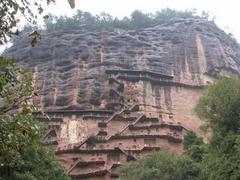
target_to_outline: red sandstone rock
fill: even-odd
[[[57,157],[67,170],[72,179],[83,179],[101,177],[106,180],[117,177],[116,168],[120,165],[149,154],[153,151],[161,149],[168,149],[179,154],[183,151],[182,142],[184,133],[190,129],[201,135],[198,129],[201,123],[194,113],[193,108],[201,95],[206,84],[215,79],[212,75],[216,72],[225,73],[240,73],[240,50],[238,44],[222,31],[216,27],[214,23],[201,20],[186,19],[158,26],[133,31],[111,32],[86,32],[82,31],[62,32],[56,32],[44,35],[42,41],[34,48],[24,41],[13,46],[7,53],[15,58],[19,64],[33,71],[35,90],[41,90],[40,95],[34,98],[33,103],[40,109],[44,109],[50,118],[48,119],[38,112],[35,113],[36,117],[49,123],[49,129],[44,139],[45,143],[57,143],[56,151]]]

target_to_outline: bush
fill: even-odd
[[[122,167],[121,166],[119,171],[120,173],[120,179],[125,180],[160,180],[158,179],[167,180],[192,180],[197,179],[200,175],[200,170],[197,164],[188,157],[183,155],[184,156],[179,156],[175,155],[172,153],[163,151],[159,151],[147,157],[140,159],[135,162],[131,163],[128,165]]]

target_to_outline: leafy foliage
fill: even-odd
[[[184,154],[186,155],[196,162],[200,162],[202,161],[205,154],[207,150],[206,147],[207,149],[207,145],[205,144],[200,144],[202,145],[198,144],[199,145],[195,144],[193,145],[192,145],[187,149],[185,150]]]
[[[178,156],[168,152],[160,151],[161,152],[157,152],[150,156],[141,159],[128,165],[121,167],[119,171],[120,173],[120,179],[137,180],[156,180],[160,179],[167,180],[192,180],[197,179],[200,173],[200,170],[196,163],[186,156]]]
[[[31,106],[28,105],[28,100],[33,96],[32,78],[30,73],[23,70],[15,65],[12,59],[8,59],[1,56],[0,57],[0,91],[0,114],[8,113],[8,112],[21,107],[23,112],[29,112]]]
[[[204,95],[199,101],[195,109],[197,113],[201,118],[205,120],[207,127],[211,128],[214,134],[219,134],[223,135],[227,133],[233,132],[234,133],[238,133],[240,129],[240,91],[240,83],[239,79],[234,77],[230,78],[224,77],[210,85]]]
[[[16,27],[20,20],[19,16],[20,14],[24,16],[27,21],[33,24],[36,24],[37,15],[33,13],[33,12],[32,8],[37,10],[39,14],[43,14],[43,10],[42,6],[43,0],[39,1],[20,0],[21,1],[9,0],[3,0],[1,1],[0,2],[0,25],[1,29],[0,34],[0,45],[7,43],[8,39],[6,39],[14,34],[18,35],[17,34],[19,33],[17,28]],[[47,4],[51,3],[49,2],[54,2],[54,0],[46,0]]]
[[[37,23],[37,17],[38,15],[43,13],[44,11],[43,6],[46,2],[47,5],[56,1],[54,0],[38,0],[40,1],[34,0],[35,1],[27,0],[18,0],[20,1],[12,0],[1,0],[0,3],[0,25],[1,29],[0,34],[0,45],[6,44],[8,42],[8,38],[12,36],[13,35],[18,35],[19,33],[17,26],[20,21],[21,14],[30,24],[36,25]],[[75,0],[68,0],[70,6],[73,8],[75,7]],[[38,37],[33,36],[33,40],[36,41]]]
[[[64,169],[59,165],[53,153],[47,147],[42,144],[42,136],[44,129],[42,124],[35,120],[31,114],[33,107],[29,104],[29,100],[32,98],[33,94],[32,79],[31,74],[16,66],[13,60],[0,56],[0,180],[37,180],[44,179],[59,180],[66,180],[70,178],[65,175]],[[37,8],[38,14],[42,14],[43,10],[42,6],[42,2],[47,2],[47,5],[55,0],[43,0],[37,1],[21,0],[17,1],[13,0],[2,0],[0,3],[0,45],[7,43],[9,37],[20,34],[17,28],[19,21],[19,14],[22,14],[31,24],[36,24],[37,15],[33,13],[33,7]],[[28,35],[32,38],[32,45],[33,47],[40,35],[37,31],[34,31]],[[69,4],[74,7],[74,0],[69,0]]]
[[[183,141],[184,147],[184,149],[187,149],[193,145],[198,145],[203,144],[203,142],[202,138],[197,137],[196,133],[192,132],[194,131],[189,131],[184,137],[184,143]]]
[[[238,135],[229,134],[228,136],[222,137],[219,139],[221,143],[210,143],[206,152],[204,155],[201,163],[202,173],[203,178],[209,180],[213,179],[220,180],[227,180],[231,179],[236,180],[240,178],[240,153],[239,155],[240,147],[240,136]]]
[[[185,150],[184,154],[188,156],[193,160],[196,162],[201,162],[203,158],[203,156],[206,150],[206,145],[204,143],[202,138],[197,137],[196,133],[192,132],[194,131],[189,131],[184,137],[183,146],[184,144],[184,150]]]
[[[8,180],[17,179],[31,180],[42,179],[69,179],[64,173],[63,168],[57,163],[53,155],[42,143],[42,135],[44,130],[44,126],[34,119],[31,113],[33,107],[28,104],[28,100],[32,97],[33,93],[31,74],[17,67],[11,59],[0,57],[0,83],[1,87],[0,92],[0,161],[0,179]]]
[[[58,163],[55,158],[53,153],[43,146],[41,137],[43,129],[41,124],[35,120],[33,118],[31,115],[23,115],[18,114],[16,116],[9,118],[11,117],[0,116],[0,121],[0,179],[9,180],[16,179],[20,180],[51,179],[59,180],[57,179],[68,179],[68,177],[64,174],[64,170]]]

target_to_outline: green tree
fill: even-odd
[[[29,102],[33,95],[32,79],[31,74],[16,66],[13,60],[0,56],[0,179],[5,180],[46,180],[50,179],[57,180],[66,180],[70,178],[66,175],[63,169],[56,160],[52,151],[42,143],[42,137],[44,129],[42,124],[35,120],[31,114],[33,107]],[[17,26],[20,20],[19,15],[23,15],[31,24],[36,24],[37,15],[32,12],[35,11],[31,8],[36,8],[39,14],[43,13],[42,2],[44,1],[48,4],[55,1],[53,0],[44,0],[38,1],[21,0],[17,1],[13,0],[2,0],[0,3],[0,45],[8,42],[8,38],[19,33]],[[35,45],[37,38],[41,35],[36,31],[29,34],[33,38],[32,45]],[[74,0],[68,0],[71,7],[74,7]]]
[[[13,117],[0,116],[0,132],[1,130],[0,137],[1,144],[0,147],[0,179],[5,180],[51,180],[65,180],[69,179],[66,175],[63,168],[59,164],[56,159],[52,151],[47,147],[42,144],[42,125],[37,121],[30,115],[22,114],[18,114]]]
[[[206,127],[211,129],[212,135],[202,160],[201,165],[202,170],[204,179],[229,180],[229,179],[234,180],[240,179],[240,137],[239,132],[240,122],[239,117],[240,119],[240,80],[235,77],[226,78],[228,77],[223,77],[218,80],[209,86],[207,90],[204,95],[200,99],[195,109],[197,113],[201,118],[205,120]]]
[[[138,10],[134,11],[131,15],[131,23],[132,23],[134,27],[139,28],[148,27],[152,24],[153,18],[152,19],[151,14],[145,14]]]
[[[42,139],[44,128],[42,124],[35,120],[31,114],[33,107],[29,104],[29,100],[33,95],[32,81],[31,74],[17,67],[11,59],[0,57],[0,179],[6,180],[21,179],[27,180],[48,179],[68,179],[64,172],[63,168],[57,163],[55,158],[51,152],[47,147],[43,146]]]
[[[167,9],[162,9],[162,10],[157,12],[155,17],[154,21],[159,24],[164,23],[165,23],[176,20],[180,18],[199,18],[208,20],[209,18],[209,17],[208,13],[203,11],[201,16],[197,15],[197,14],[196,10],[192,9],[183,11],[180,11],[172,9],[166,8]]]
[[[222,140],[222,144],[214,143],[215,144],[210,143],[207,147],[207,149],[202,159],[201,165],[202,173],[202,178],[208,180],[236,180],[240,179],[240,136],[238,135],[227,135],[227,136],[221,139]]]
[[[32,97],[33,91],[32,82],[32,78],[30,73],[25,71],[20,68],[17,67],[12,59],[8,59],[1,56],[0,57],[0,115],[4,115],[12,111],[13,111],[21,106],[21,111],[25,113],[26,111],[26,113],[30,110],[31,106],[29,105],[28,104],[28,100]]]
[[[184,144],[184,150],[185,150],[184,154],[188,156],[193,160],[196,162],[201,162],[205,153],[206,149],[206,144],[204,144],[203,139],[198,137],[197,136],[193,131],[188,131],[184,137],[183,146]]]
[[[200,170],[197,164],[192,160],[188,157],[183,155],[182,156],[178,156],[173,154],[169,152],[161,151],[160,151],[151,155],[138,160],[125,166],[121,167],[120,167],[119,171],[120,175],[120,179],[125,180],[125,179],[130,180],[160,180],[158,179],[167,180],[191,180],[198,179],[198,178],[200,174]]]
[[[198,145],[203,144],[203,139],[198,137],[197,136],[195,132],[191,131],[189,131],[189,133],[188,131],[184,137],[184,139],[183,146],[184,144],[184,149],[187,149],[193,145]]]
[[[199,117],[204,120],[207,128],[211,128],[213,136],[218,134],[223,136],[229,133],[239,133],[240,129],[240,80],[234,77],[230,78],[224,77],[210,85],[207,90],[204,94],[200,99],[195,109]]]

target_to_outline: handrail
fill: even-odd
[[[134,70],[120,69],[119,70],[115,69],[109,70],[111,69],[107,69],[106,71],[105,69],[106,74],[111,74],[122,73],[137,74],[148,74],[152,76],[162,77],[168,79],[173,79],[173,76],[171,75],[169,75],[157,72],[151,71],[147,70],[149,71],[138,70]]]
[[[194,88],[203,89],[207,86],[203,84],[197,85],[193,85],[180,82],[173,81],[168,79],[163,79],[165,80],[150,77],[146,76],[142,76],[126,75],[120,75],[119,79],[125,79],[129,81],[133,80],[137,81],[135,80],[141,80],[146,79],[152,81],[152,82],[161,84],[171,86],[176,86],[188,88]]]
[[[65,114],[79,114],[83,115],[81,114],[93,113],[94,115],[94,113],[98,114],[96,113],[103,114],[111,114],[114,112],[111,110],[46,110],[45,113],[48,114],[53,114],[58,113],[63,114],[67,113]],[[33,115],[43,114],[40,112],[42,111],[37,111],[33,112]]]

